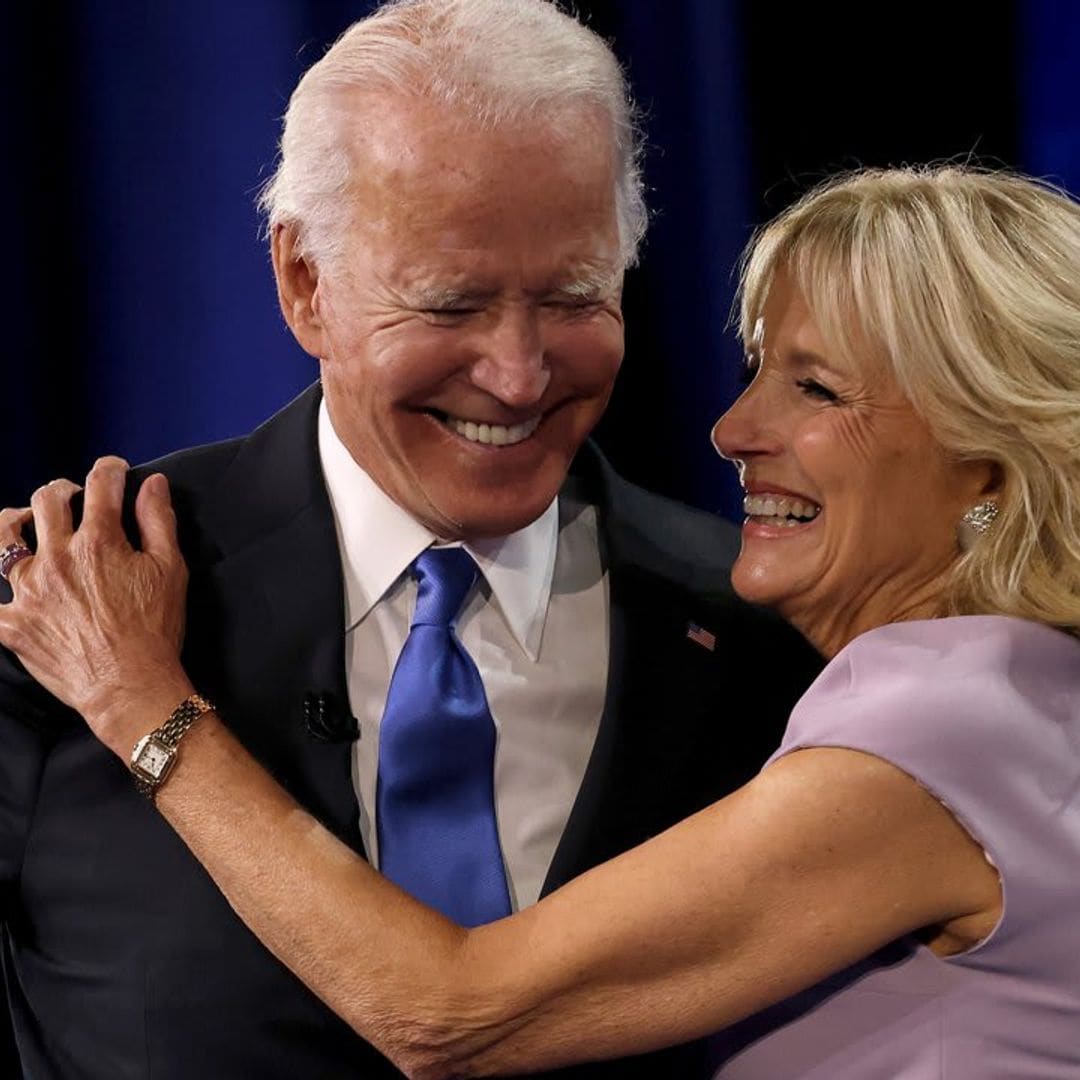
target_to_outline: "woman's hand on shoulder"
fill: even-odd
[[[0,548],[24,543],[23,530],[32,521],[38,542],[34,554],[11,566],[8,577],[14,600],[0,607],[0,642],[16,653],[31,675],[56,697],[82,714],[97,736],[125,757],[133,742],[123,720],[136,706],[144,716],[147,704],[160,702],[166,713],[191,690],[178,661],[184,628],[187,571],[177,543],[175,518],[165,476],[156,473],[143,481],[134,504],[142,550],[135,550],[125,536],[121,519],[128,464],[118,457],[100,458],[86,478],[83,515],[78,528],[74,528],[71,501],[80,488],[69,480],[57,480],[35,491],[29,509],[0,511]]]

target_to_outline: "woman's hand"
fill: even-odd
[[[34,679],[84,717],[96,735],[126,760],[135,739],[157,725],[192,690],[179,662],[184,625],[187,573],[176,539],[176,523],[164,475],[155,474],[143,481],[134,506],[143,550],[134,550],[123,533],[121,512],[128,465],[120,457],[99,458],[86,480],[83,519],[74,530],[70,501],[79,488],[69,480],[57,480],[35,491],[30,509],[0,511],[0,548],[23,541],[22,530],[32,519],[37,535],[37,552],[16,563],[8,572],[14,600],[0,607],[0,642],[15,652]],[[148,703],[164,711],[163,716],[147,715]]]

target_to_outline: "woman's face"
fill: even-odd
[[[829,354],[805,300],[786,274],[776,275],[747,359],[752,383],[714,427],[713,442],[722,455],[737,462],[746,496],[741,552],[733,569],[733,587],[746,600],[775,607],[830,657],[859,633],[891,621],[935,616],[947,571],[957,556],[956,528],[965,511],[980,501],[992,482],[990,463],[952,463],[890,377],[871,363],[853,368]]]

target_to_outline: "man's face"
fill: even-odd
[[[622,357],[621,270],[610,141],[598,119],[580,113],[559,125],[532,124],[493,133],[458,127],[448,112],[428,102],[366,97],[356,102],[351,224],[343,258],[314,277],[310,306],[319,341],[313,349],[320,358],[326,401],[336,431],[357,461],[391,498],[442,538],[470,538],[508,534],[534,521],[556,496],[575,452],[606,407]]]

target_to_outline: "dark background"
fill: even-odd
[[[9,14],[2,70],[9,109],[4,170],[7,327],[0,393],[0,503],[25,504],[34,486],[58,475],[80,477],[96,455],[110,450],[139,461],[177,447],[245,432],[314,378],[315,366],[293,343],[277,313],[268,260],[252,203],[274,160],[278,118],[299,75],[368,3],[329,0],[56,0],[49,4],[22,4]],[[1080,55],[1080,5],[1071,2],[779,5],[749,0],[582,0],[579,10],[622,56],[647,116],[651,148],[646,170],[655,217],[642,262],[627,284],[628,360],[599,441],[632,479],[700,505],[736,513],[728,468],[713,455],[706,435],[732,394],[738,349],[727,326],[734,283],[731,269],[751,230],[831,169],[970,156],[1053,177],[1080,190],[1080,122],[1073,66]]]
[[[336,0],[54,0],[13,5],[6,14],[0,67],[6,123],[2,168],[5,335],[0,397],[0,504],[25,504],[34,486],[58,475],[81,476],[96,455],[110,450],[140,461],[177,447],[245,432],[312,380],[316,366],[293,344],[279,316],[252,198],[273,163],[279,116],[299,75],[368,4]],[[627,284],[628,360],[599,441],[630,478],[706,507],[737,513],[729,469],[708,448],[709,426],[734,393],[738,349],[727,326],[734,282],[731,269],[751,230],[829,170],[973,156],[1056,179],[1080,192],[1080,120],[1074,71],[1080,52],[1080,5],[1069,1],[781,5],[750,0],[598,0],[578,7],[596,29],[615,43],[646,112],[651,145],[647,173],[655,219],[642,262]]]

